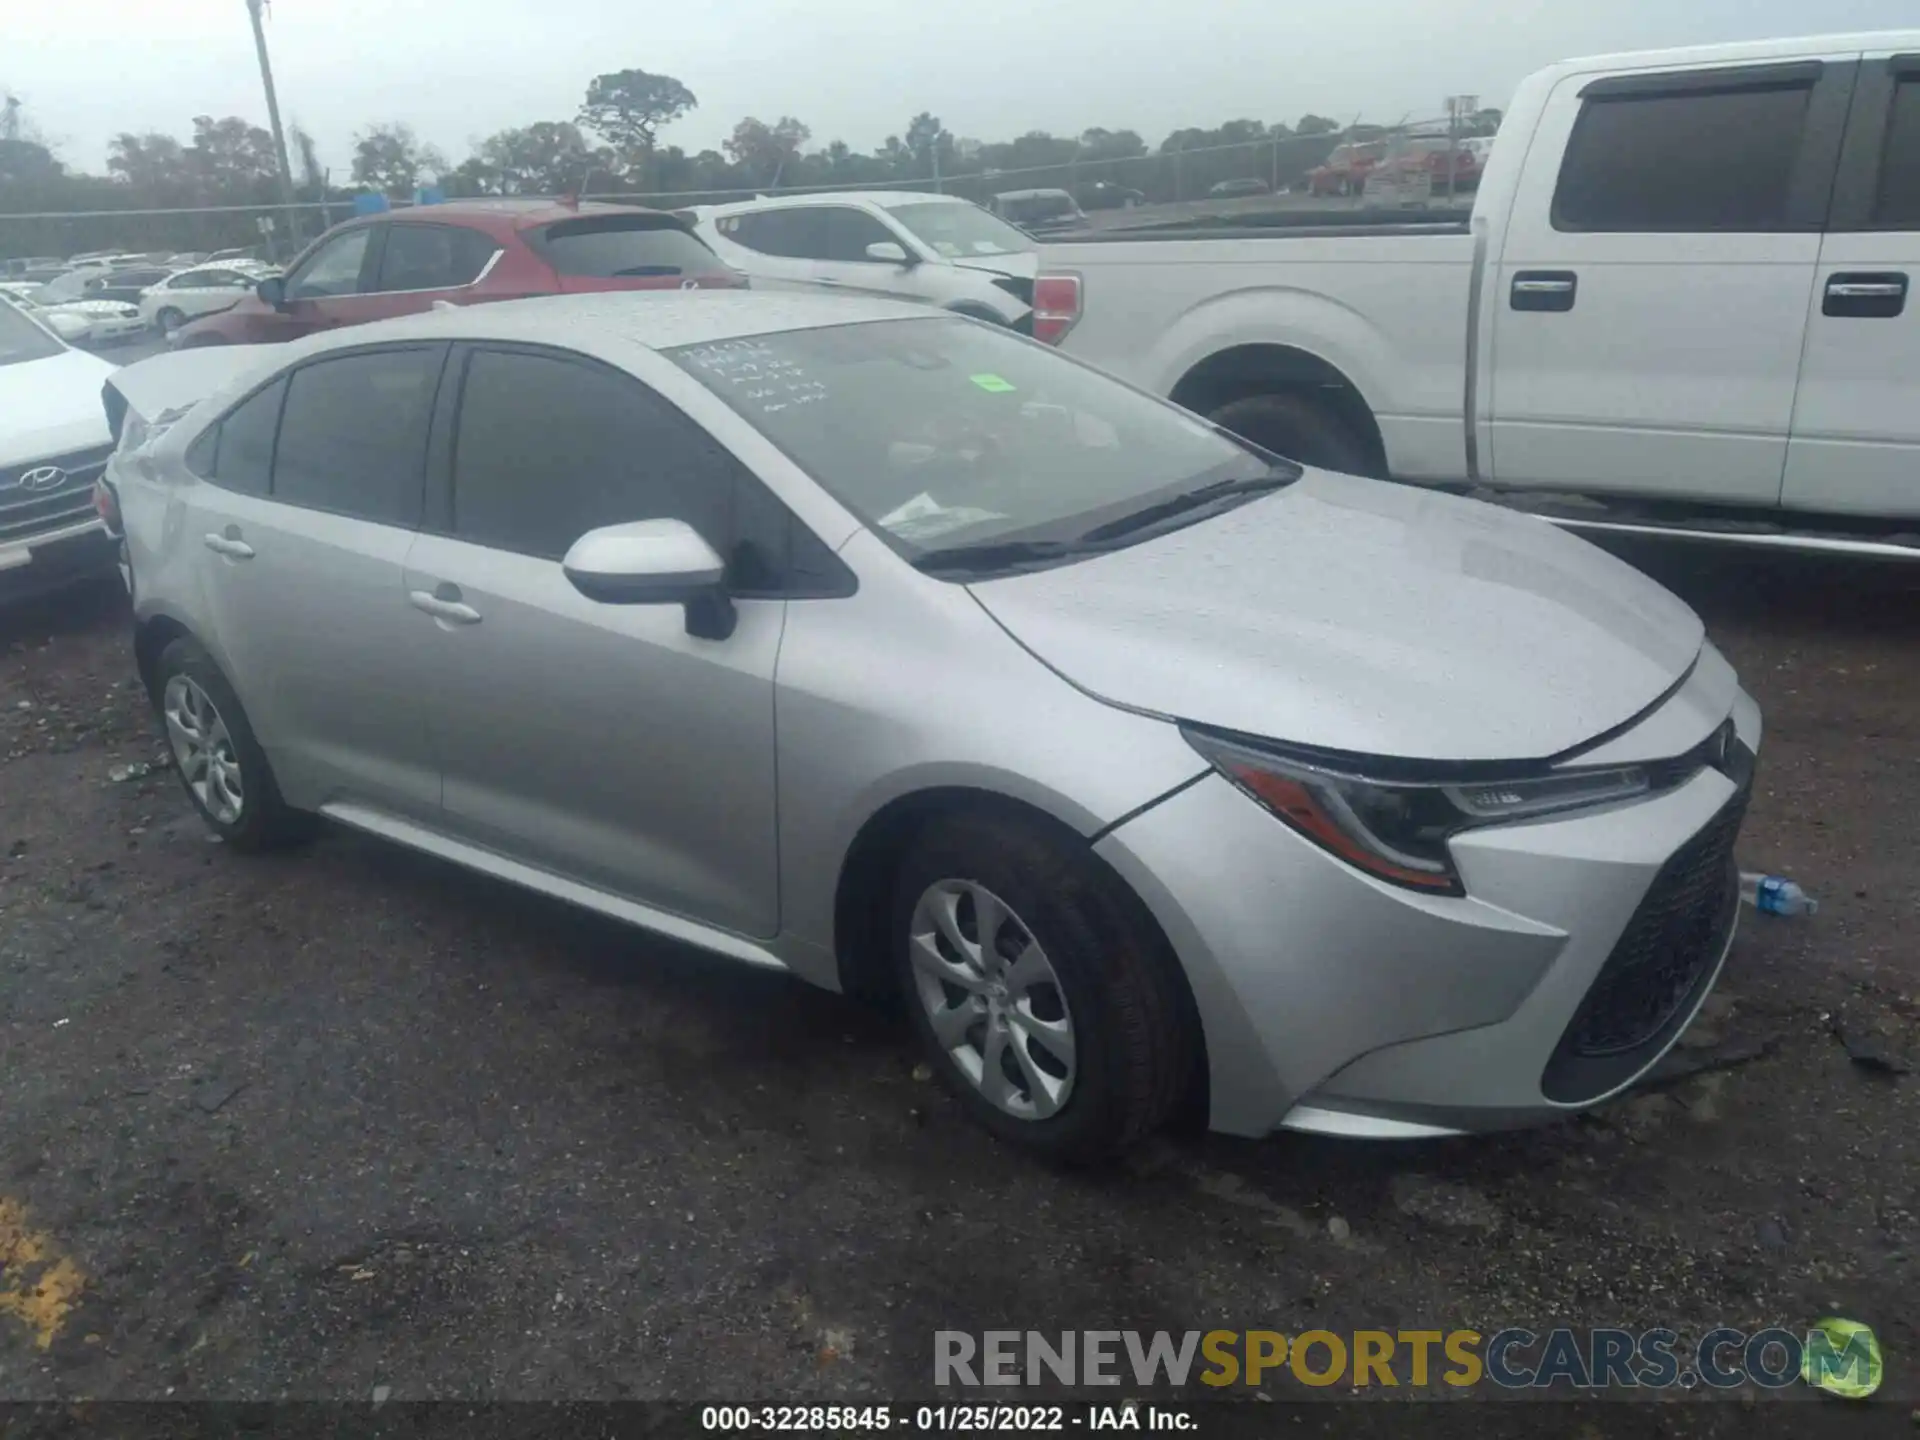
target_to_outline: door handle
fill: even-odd
[[[1824,315],[1837,318],[1894,318],[1903,314],[1908,290],[1908,275],[1898,272],[1874,272],[1870,273],[1837,273],[1829,277],[1825,288],[1822,311]]]
[[[1567,312],[1574,308],[1577,295],[1577,276],[1572,272],[1527,271],[1516,273],[1512,283],[1510,304],[1513,310],[1532,312]]]
[[[251,559],[255,554],[253,548],[235,535],[225,535],[209,533],[204,536],[204,542],[207,548],[225,557],[238,560]]]
[[[421,590],[409,591],[409,601],[416,608],[440,621],[464,625],[478,623],[482,618],[479,612],[459,599],[459,588],[449,585],[439,587],[440,592],[452,591],[451,595]]]

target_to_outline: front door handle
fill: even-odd
[[[1577,295],[1577,276],[1574,272],[1554,271],[1523,271],[1515,274],[1511,291],[1511,308],[1517,311],[1534,312],[1567,312],[1574,308]]]
[[[239,538],[235,527],[229,527],[229,534],[208,533],[204,537],[204,542],[207,548],[227,558],[238,560],[253,559],[255,552],[252,547]]]
[[[1900,272],[1844,272],[1830,275],[1825,286],[1822,311],[1825,316],[1838,318],[1895,318],[1903,314],[1908,290],[1908,275]]]
[[[409,601],[416,608],[440,621],[448,624],[471,625],[479,622],[482,617],[477,610],[463,602],[459,588],[444,581],[435,591],[413,590],[409,592]]]

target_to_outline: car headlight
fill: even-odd
[[[1455,780],[1427,782],[1369,777],[1182,727],[1184,738],[1222,775],[1298,833],[1357,868],[1390,883],[1434,894],[1460,895],[1465,892],[1450,852],[1450,838],[1465,830],[1635,798],[1655,788],[1650,771],[1635,765],[1463,783]]]

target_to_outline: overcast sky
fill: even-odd
[[[869,150],[926,108],[960,136],[996,141],[1035,128],[1073,135],[1090,126],[1137,129],[1151,146],[1173,129],[1242,117],[1291,121],[1306,112],[1381,120],[1438,115],[1444,95],[1471,92],[1500,107],[1526,72],[1560,58],[1614,50],[1920,24],[1917,0],[1434,0],[808,0],[306,0],[272,0],[267,29],[284,118],[306,126],[339,180],[349,166],[353,132],[372,121],[403,120],[458,162],[474,140],[506,127],[573,116],[593,75],[630,66],[676,75],[696,93],[701,106],[662,137],[691,151],[717,146],[739,117],[794,115],[811,126],[814,147],[837,138]],[[28,115],[70,166],[99,171],[116,132],[162,130],[187,138],[195,113],[266,120],[244,0],[0,0],[0,82],[26,100]]]

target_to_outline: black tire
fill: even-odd
[[[179,328],[186,323],[186,316],[175,307],[168,306],[161,309],[155,317],[155,326],[163,337],[169,337]]]
[[[1212,422],[1274,453],[1307,465],[1350,474],[1379,478],[1379,467],[1365,445],[1326,407],[1306,392],[1287,391],[1244,397],[1210,412]]]
[[[1143,907],[1129,890],[1078,842],[1016,818],[978,812],[952,815],[930,823],[910,843],[899,871],[888,935],[906,1009],[934,1072],[972,1118],[1001,1139],[1051,1162],[1099,1164],[1147,1138],[1167,1124],[1195,1080],[1199,1043],[1196,1022],[1174,960]],[[932,1022],[917,992],[909,940],[915,908],[924,891],[945,879],[977,883],[1005,902],[1050,961],[1072,1021],[1076,1062],[1072,1087],[1059,1111],[1044,1119],[1021,1118],[1001,1109],[981,1094],[934,1035]]]
[[[193,639],[183,635],[166,646],[154,664],[154,692],[160,725],[175,759],[174,768],[191,803],[211,830],[240,852],[260,852],[286,847],[308,838],[315,829],[315,817],[287,806],[239,699],[209,654]],[[196,794],[174,748],[165,712],[169,683],[178,675],[196,684],[214,706],[227,731],[239,767],[242,798],[237,819],[221,820]]]

